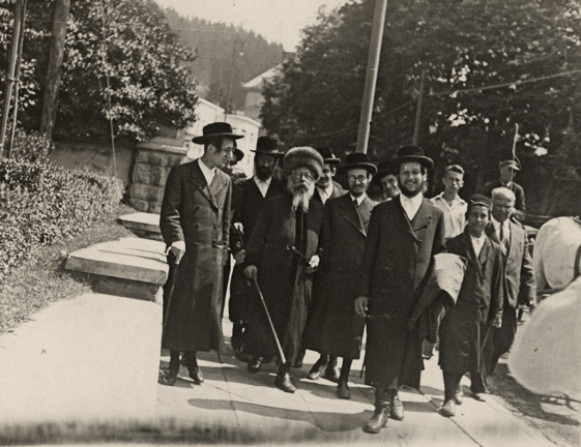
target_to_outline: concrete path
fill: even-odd
[[[443,391],[442,376],[435,357],[428,361],[422,379],[422,393],[408,389],[400,393],[407,413],[404,422],[393,421],[378,435],[367,435],[360,428],[371,416],[373,409],[373,396],[369,387],[364,386],[360,377],[361,361],[354,362],[351,379],[352,401],[339,400],[335,395],[335,384],[324,379],[314,382],[306,378],[307,371],[319,356],[308,350],[303,369],[293,371],[300,391],[294,394],[286,394],[272,386],[276,369],[272,364],[266,365],[261,373],[253,374],[246,371],[246,365],[231,356],[223,357],[221,365],[214,353],[203,354],[200,365],[207,381],[201,385],[196,385],[189,379],[185,367],[180,372],[180,379],[174,387],[158,385],[158,418],[170,420],[179,425],[205,425],[214,429],[255,430],[267,439],[271,436],[276,441],[287,439],[308,441],[313,437],[319,442],[331,442],[335,445],[351,444],[368,445],[431,446],[547,446],[554,445],[505,408],[497,397],[487,395],[487,401],[483,403],[466,396],[455,418],[443,418],[436,411],[442,403]],[[225,334],[231,334],[230,322],[224,320]],[[167,365],[168,357],[162,357],[162,365]],[[469,384],[466,380],[465,391]]]
[[[161,326],[161,305],[150,302],[99,294],[86,294],[76,298],[58,302],[31,317],[31,321],[0,337],[0,421],[4,424],[30,424],[48,422],[151,421],[155,414]]]

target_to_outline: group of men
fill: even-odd
[[[409,324],[424,286],[432,273],[435,255],[445,251],[459,256],[466,267],[457,303],[439,314],[439,363],[443,371],[445,398],[440,413],[451,417],[462,400],[460,381],[465,373],[470,373],[472,395],[480,401],[487,391],[487,378],[514,340],[517,307],[522,304],[535,305],[536,293],[525,228],[514,218],[515,203],[524,214],[524,192],[512,179],[520,167],[514,159],[501,162],[499,184],[485,185],[484,194],[462,200],[458,193],[463,185],[464,169],[457,164],[446,167],[442,180],[444,191],[430,200],[423,197],[434,162],[417,146],[400,147],[396,158],[377,167],[362,153],[348,154],[344,164],[327,148],[295,147],[283,153],[274,138],[260,137],[255,152],[255,176],[234,183],[222,170],[234,160],[238,136],[227,123],[211,123],[192,141],[205,146],[202,158],[173,168],[167,180],[160,220],[163,237],[168,246],[169,278],[165,288],[163,346],[170,350],[170,362],[160,381],[171,386],[177,381],[180,362],[186,366],[194,383],[203,383],[203,375],[197,363],[196,351],[221,350],[223,336],[221,327],[230,253],[235,263],[230,283],[229,316],[233,323],[231,345],[238,356],[248,362],[248,371],[258,373],[264,362],[275,360],[279,366],[274,385],[288,393],[296,391],[290,368],[301,365],[305,349],[317,350],[321,356],[307,374],[313,381],[323,376],[337,383],[337,397],[350,399],[348,380],[352,361],[360,357],[364,328],[367,324],[365,382],[375,390],[375,414],[363,427],[366,432],[378,433],[390,419],[403,420],[404,410],[398,391],[402,385],[419,388],[423,363],[422,346],[426,341],[418,324]],[[346,181],[346,189],[332,179],[338,172]],[[367,193],[371,185],[377,187],[373,200]]]

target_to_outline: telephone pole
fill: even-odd
[[[357,140],[356,152],[367,153],[368,147],[374,100],[377,78],[385,21],[387,5],[388,0],[375,0],[375,6],[368,57],[368,62],[365,81]]]
[[[421,121],[422,110],[423,100],[425,88],[425,84],[426,70],[422,68],[421,76],[419,94],[417,103],[415,121],[414,126],[414,130],[412,142],[413,146],[418,144]]]

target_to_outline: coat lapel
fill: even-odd
[[[399,196],[393,199],[394,206],[398,212],[393,215],[393,223],[416,240],[416,241],[420,242],[416,236],[412,227],[412,225],[408,218],[402,205]]]
[[[358,231],[364,236],[367,236],[366,231],[357,211],[354,205],[351,200],[351,196],[348,194],[340,198],[343,218],[348,222]],[[364,206],[362,202],[361,206]]]
[[[473,265],[477,271],[480,278],[482,278],[483,274],[482,267],[480,262],[475,253],[473,245],[469,234],[466,231],[463,235],[463,242],[464,242],[469,263]],[[484,244],[480,254],[481,256],[487,241],[486,240]]]
[[[191,174],[190,178],[192,183],[197,190],[207,199],[211,206],[214,210],[218,210],[218,207],[214,199],[212,194],[199,165],[199,159],[198,162],[192,163]],[[218,173],[215,174],[212,184],[216,179],[218,177]]]
[[[411,225],[414,232],[416,232],[428,226],[431,222],[433,217],[430,211],[430,207],[428,205],[428,201],[424,199],[412,221],[411,220]]]

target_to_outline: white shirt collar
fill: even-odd
[[[505,238],[509,236],[510,234],[510,230],[509,219],[506,220],[502,223],[497,220],[492,216],[491,217],[491,221],[498,237],[500,237],[500,227],[503,226],[504,232],[503,230],[504,236]]]
[[[212,169],[205,165],[201,158],[199,160],[198,158],[198,163],[209,187],[216,173],[216,168],[212,168]]]
[[[360,206],[361,204],[365,199],[367,197],[366,194],[362,194],[362,195],[358,197],[352,196],[354,195],[349,194],[352,201],[356,201],[357,202],[357,206]]]
[[[484,233],[479,237],[477,238],[471,235],[470,236],[471,241],[476,255],[478,257],[480,253],[485,241],[486,236]]]
[[[457,205],[462,205],[466,203],[458,194],[451,204],[451,207],[455,207]],[[450,203],[446,200],[444,196],[444,192],[441,192],[441,193],[435,196],[434,199],[437,200],[442,200],[446,204]]]
[[[406,213],[410,222],[414,218],[422,203],[423,199],[423,195],[424,194],[420,193],[415,196],[410,198],[401,193],[399,196],[400,202]]]

